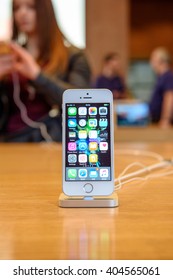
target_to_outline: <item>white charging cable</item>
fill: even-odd
[[[27,125],[32,128],[40,129],[41,134],[43,138],[46,142],[53,142],[53,141],[52,137],[48,134],[47,128],[45,124],[41,122],[37,122],[30,119],[28,116],[26,107],[22,101],[21,102],[20,95],[20,84],[18,74],[15,72],[12,73],[13,87],[14,87],[13,98],[16,105],[19,108],[20,112],[22,121]]]
[[[147,180],[151,178],[157,178],[173,174],[173,170],[166,172],[157,174],[147,175],[143,177],[139,177],[142,175],[146,173],[150,173],[158,169],[164,168],[168,168],[173,166],[173,159],[167,160],[166,160],[160,155],[156,153],[152,152],[148,152],[136,150],[120,150],[115,153],[117,154],[122,155],[132,154],[136,156],[141,156],[150,157],[159,160],[159,162],[151,165],[150,166],[146,166],[143,164],[139,162],[134,162],[128,165],[118,177],[115,181],[115,190],[117,190],[121,189],[122,185],[129,183],[136,180]],[[126,176],[125,174],[130,168],[135,166],[139,166],[143,168],[130,173],[129,172]]]
[[[162,173],[150,175],[142,177],[135,177],[130,179],[123,182],[121,182],[115,186],[115,190],[117,190],[121,189],[123,185],[136,181],[145,181],[150,179],[159,178],[165,177],[171,175],[173,175],[173,170],[171,171],[170,171]]]
[[[149,166],[145,166],[141,169],[136,171],[123,176],[122,176],[125,172],[125,171],[134,165],[136,164],[134,163],[133,163],[126,167],[125,169],[120,175],[116,180],[115,178],[115,183],[117,183],[121,177],[121,181],[124,180],[130,179],[130,178],[138,176],[144,174],[142,173],[151,172],[154,170],[167,167],[168,166],[169,166],[173,165],[173,161],[168,161],[166,160],[155,164],[153,164]]]

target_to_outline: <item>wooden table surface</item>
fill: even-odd
[[[157,142],[155,141],[159,142],[172,141],[173,137],[173,130],[172,128],[166,129],[160,129],[158,126],[154,125],[149,125],[151,126],[141,127],[115,127],[115,141],[118,142]]]
[[[134,182],[124,186],[118,193],[120,204],[118,208],[106,209],[66,209],[58,207],[58,199],[61,189],[62,168],[61,163],[61,144],[52,145],[44,144],[0,144],[0,259],[68,259],[173,259],[173,175],[162,178],[153,179],[145,182]],[[173,157],[173,143],[160,143],[121,144],[115,143],[116,176],[129,164],[137,160],[146,165],[157,161],[147,157],[136,157],[132,155],[118,155],[119,152],[126,149],[158,152],[167,158]]]

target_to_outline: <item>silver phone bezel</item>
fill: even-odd
[[[62,162],[63,171],[62,174],[62,181],[63,191],[66,195],[71,196],[103,196],[112,194],[114,190],[114,124],[113,101],[113,96],[111,91],[107,89],[70,89],[63,92],[62,117]],[[110,181],[65,181],[65,164],[66,150],[65,152],[66,146],[65,147],[66,139],[66,134],[65,136],[66,128],[66,118],[65,114],[66,110],[66,103],[82,103],[84,104],[89,102],[94,103],[102,103],[106,102],[110,103],[110,126],[111,136],[110,140],[111,146],[111,171],[112,177]],[[85,183],[89,183],[93,185],[93,189],[91,193],[86,193],[84,187]]]

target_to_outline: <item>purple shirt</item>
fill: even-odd
[[[98,77],[96,81],[95,86],[97,88],[106,88],[112,91],[113,93],[113,91],[117,91],[123,94],[125,90],[125,88],[122,78],[118,76],[115,76],[111,78],[108,78],[103,75],[102,75]]]
[[[156,84],[153,91],[152,97],[150,103],[150,110],[151,118],[153,122],[157,122],[159,121],[161,116],[162,106],[164,96],[167,91],[173,91],[173,72],[170,70],[168,70],[168,71],[159,76],[158,76]]]
[[[48,113],[50,109],[50,107],[46,102],[43,96],[37,92],[36,92],[32,94],[31,93],[28,89],[28,82],[25,78],[21,77],[20,78],[20,98],[22,102],[25,106],[27,111],[27,114],[30,119],[34,121],[37,121]],[[14,91],[12,81],[9,80],[8,87],[9,103],[10,107],[9,118],[6,130],[7,132],[11,133],[19,131],[27,126],[23,121],[21,117],[21,114],[19,109],[16,105],[14,101],[13,92]]]

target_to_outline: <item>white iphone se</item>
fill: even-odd
[[[114,125],[113,120],[113,99],[112,92],[106,89],[69,89],[64,92],[63,97],[63,192],[69,196],[101,196],[110,195],[114,190],[114,133],[113,129]]]

